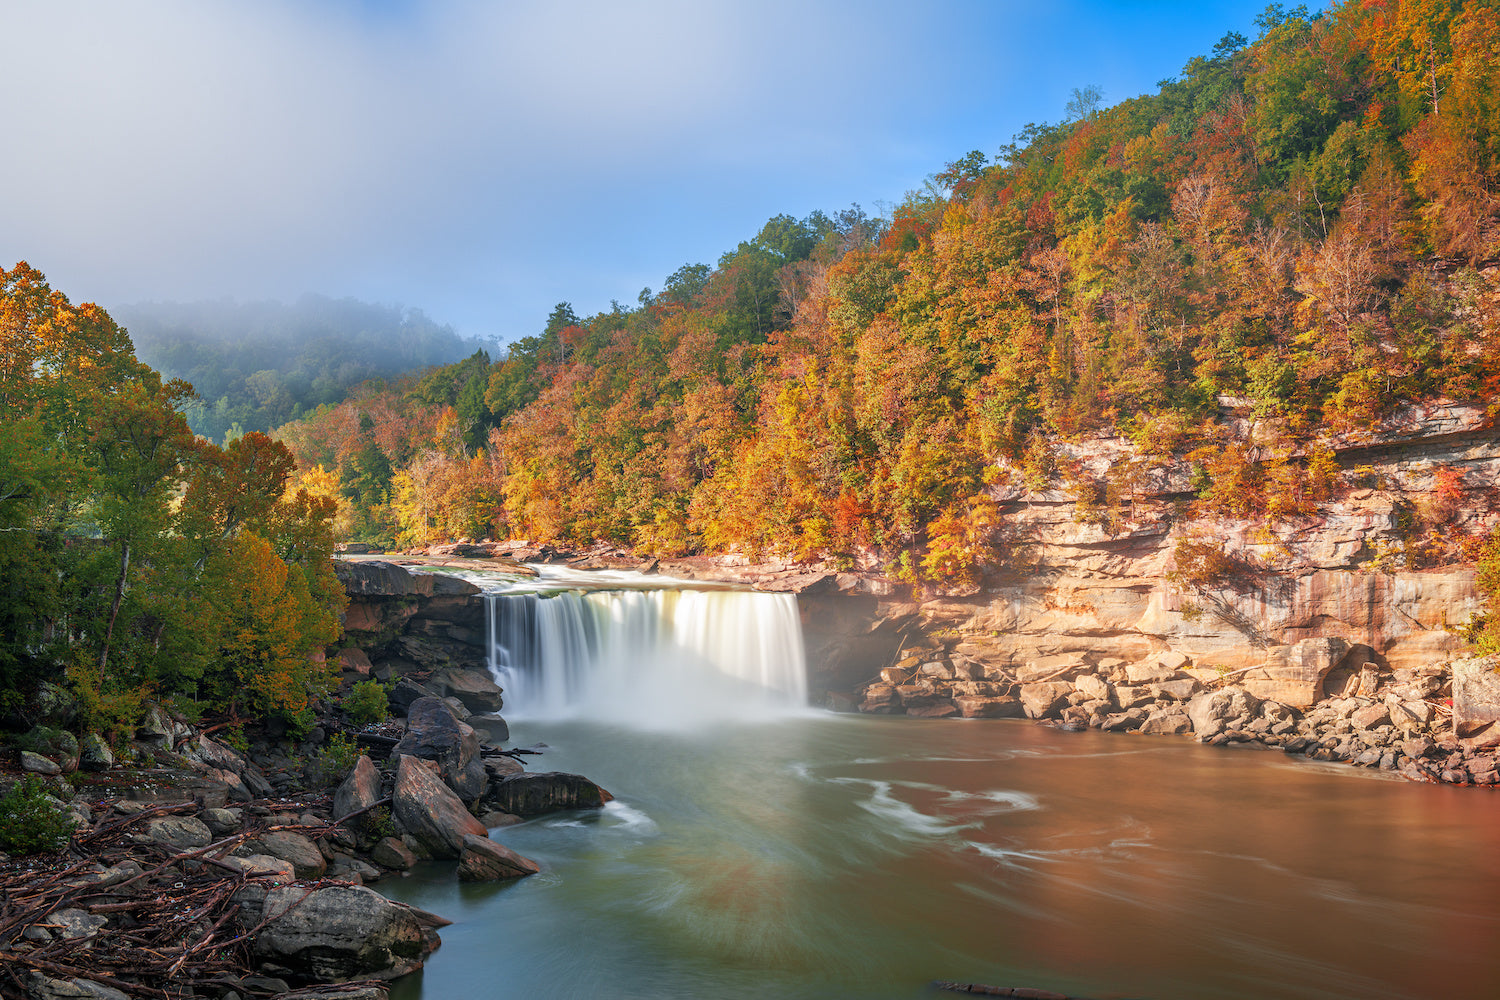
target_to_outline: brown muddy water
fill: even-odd
[[[1500,793],[1412,784],[1259,751],[1207,748],[1179,738],[1063,732],[1009,720],[954,721],[802,714],[777,720],[679,731],[644,731],[577,720],[517,723],[517,738],[551,747],[530,769],[585,773],[619,797],[601,813],[552,816],[494,832],[494,837],[542,863],[542,874],[504,885],[459,885],[449,863],[381,884],[381,890],[454,919],[426,970],[397,984],[396,1000],[467,998],[935,998],[934,979],[1048,989],[1087,998],[1321,998],[1500,998]]]

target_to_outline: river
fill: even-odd
[[[1203,747],[1181,738],[1062,731],[1013,720],[919,720],[796,712],[778,718],[662,730],[576,719],[515,722],[517,740],[549,744],[530,769],[585,773],[618,796],[602,813],[555,815],[495,831],[493,837],[541,863],[543,873],[507,884],[460,885],[448,863],[380,884],[381,891],[452,918],[425,970],[397,984],[396,1000],[464,998],[932,998],[934,979],[1048,989],[1088,998],[1473,998],[1500,996],[1500,800],[1486,791],[1417,785],[1258,751]]]

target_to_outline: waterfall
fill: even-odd
[[[648,726],[681,724],[783,712],[807,706],[805,664],[798,610],[794,595],[718,589],[660,589],[651,589],[486,590],[489,666],[504,691],[507,717],[585,716]],[[612,574],[605,585],[619,585],[619,574]]]

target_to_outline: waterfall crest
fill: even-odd
[[[657,728],[805,709],[807,702],[805,662],[798,609],[794,595],[718,589],[663,589],[653,580],[654,589],[572,589],[553,592],[486,590],[489,662],[497,683],[504,689],[507,717],[550,717],[581,716]],[[623,581],[613,573],[603,586],[618,587]]]

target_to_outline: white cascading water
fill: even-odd
[[[506,717],[586,717],[656,728],[779,714],[807,706],[805,664],[798,609],[794,595],[727,590],[601,589],[542,592],[487,591],[490,669],[504,692]]]

